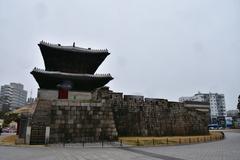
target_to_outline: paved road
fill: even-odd
[[[226,136],[226,139],[219,141],[207,143],[189,145],[158,147],[130,148],[126,148],[106,147],[107,148],[95,147],[83,148],[79,146],[77,147],[66,147],[64,148],[60,146],[42,147],[10,147],[0,146],[0,160],[126,160],[154,160],[158,159],[167,160],[240,160],[240,153],[239,149],[240,145],[240,133],[229,132],[225,132]]]
[[[240,133],[232,132],[225,132],[226,137],[224,140],[206,143],[197,144],[191,145],[176,146],[158,147],[138,148],[137,151],[141,151],[149,153],[159,154],[160,155],[164,155],[186,160],[240,160],[240,149],[239,151],[240,143]]]

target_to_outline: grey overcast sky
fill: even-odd
[[[115,79],[108,84],[112,90],[129,94],[139,94],[148,97],[157,97],[177,101],[180,96],[191,96],[197,92],[215,92],[225,94],[227,109],[236,109],[237,99],[240,92],[240,0],[123,0],[119,1],[113,0],[42,0],[0,0],[0,85],[16,82],[23,83],[29,92],[32,88],[33,96],[36,96],[38,85],[29,72],[35,67],[44,68],[43,60],[37,44],[42,40],[53,43],[60,43],[64,45],[71,45],[76,41],[76,46],[99,49],[108,49],[111,53],[98,69],[96,73],[111,73]]]

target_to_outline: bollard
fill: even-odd
[[[221,132],[222,136],[222,140],[223,138],[224,140],[225,136],[224,132]]]
[[[50,131],[50,127],[48,126],[47,125],[45,132],[45,144],[47,145],[49,142]]]
[[[191,138],[189,136],[189,145],[191,142]]]
[[[83,144],[83,149],[84,147],[84,140],[82,146]]]
[[[122,148],[122,138],[120,141],[120,145]]]
[[[25,142],[26,144],[30,144],[31,130],[31,126],[27,126],[26,131],[26,137]]]
[[[181,138],[179,138],[179,144],[181,144]]]
[[[137,146],[141,145],[140,144],[139,139],[137,139]]]
[[[153,145],[155,145],[154,139],[152,139]]]
[[[104,143],[103,145],[103,139],[102,142],[102,149],[103,147]]]
[[[168,137],[166,140],[166,144],[168,145]]]

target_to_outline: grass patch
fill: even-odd
[[[119,141],[124,144],[128,145],[137,146],[145,146],[164,145],[170,145],[185,144],[189,144],[206,142],[211,141],[220,140],[224,138],[223,134],[221,132],[213,131],[215,132],[210,132],[210,134],[208,135],[186,136],[175,136],[157,137],[119,137]]]
[[[14,135],[10,135],[2,137],[0,139],[0,144],[7,144],[8,145],[15,144],[16,138],[18,136]]]

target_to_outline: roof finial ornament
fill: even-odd
[[[75,42],[73,42],[73,47],[75,47]]]

